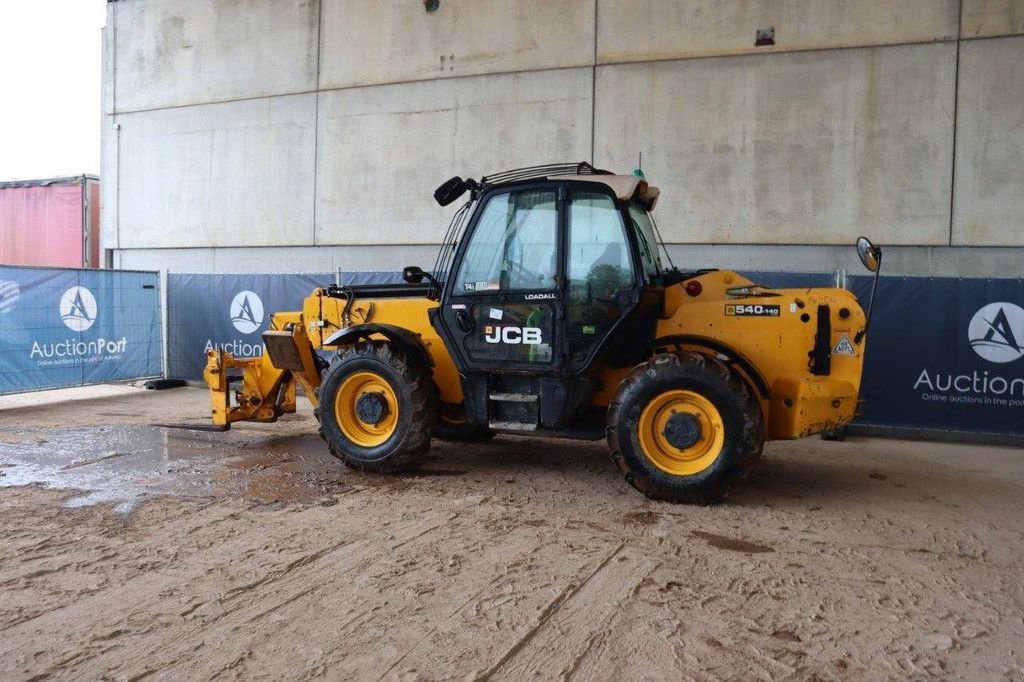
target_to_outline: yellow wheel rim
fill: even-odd
[[[385,379],[372,372],[357,372],[344,379],[337,392],[334,409],[337,422],[343,434],[353,443],[362,447],[375,447],[387,441],[394,433],[398,423],[399,411],[398,399],[393,389]],[[358,406],[360,398],[369,395],[379,396],[384,406],[382,418],[375,423],[369,423],[360,418]]]
[[[696,474],[709,468],[720,455],[724,446],[725,430],[723,420],[717,408],[703,396],[688,390],[670,390],[656,396],[645,408],[641,414],[638,426],[639,441],[644,454],[657,468],[669,474],[682,476]],[[669,442],[665,432],[670,419],[679,413],[691,415],[699,427],[699,437],[688,447],[678,447]]]

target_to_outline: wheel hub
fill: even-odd
[[[725,442],[725,427],[719,410],[711,401],[696,392],[686,389],[671,389],[654,396],[643,409],[637,423],[637,435],[643,454],[654,466],[671,475],[687,476],[699,473],[711,467],[723,451]]]
[[[667,442],[672,446],[680,450],[685,450],[694,446],[701,441],[702,437],[701,425],[695,416],[687,412],[677,412],[670,417],[665,426],[663,434]]]
[[[356,402],[356,414],[359,420],[365,424],[372,425],[376,425],[382,422],[388,414],[388,405],[384,396],[378,393],[368,392],[361,395]]]

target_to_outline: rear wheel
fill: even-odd
[[[390,344],[380,341],[364,341],[339,351],[325,373],[319,390],[320,402],[318,413],[322,437],[328,442],[331,453],[353,468],[370,471],[392,471],[407,467],[429,449],[431,432],[437,420],[437,397],[428,368],[416,366]]]
[[[763,447],[763,419],[759,405],[742,379],[717,359],[695,353],[684,352],[676,354],[660,354],[634,370],[623,383],[609,408],[607,435],[612,458],[631,485],[652,498],[676,502],[710,503],[722,499],[737,479],[746,476],[755,466]]]

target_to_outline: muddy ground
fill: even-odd
[[[1024,450],[876,440],[771,444],[758,476],[724,505],[707,508],[652,503],[629,488],[609,461],[603,444],[502,437],[483,447],[437,444],[419,470],[395,477],[355,474],[332,460],[316,436],[309,409],[274,425],[241,425],[224,434],[153,426],[204,423],[207,395],[199,389],[180,389],[0,411],[0,678],[200,678],[321,677],[359,679],[514,678],[887,678],[911,676],[1020,679],[1024,674]]]

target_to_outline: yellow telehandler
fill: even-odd
[[[707,503],[720,499],[757,464],[765,440],[799,438],[846,425],[857,409],[868,319],[853,294],[841,288],[774,289],[762,287],[730,270],[685,271],[662,265],[657,229],[651,215],[660,193],[639,174],[619,175],[582,163],[530,167],[473,179],[452,178],[437,189],[435,199],[444,207],[469,192],[469,198],[454,215],[432,271],[405,267],[402,285],[328,286],[314,290],[297,311],[276,313],[263,337],[266,351],[262,357],[239,359],[221,350],[209,351],[204,377],[211,389],[213,423],[225,426],[237,421],[270,421],[295,410],[297,384],[314,406],[322,435],[332,453],[350,468],[391,472],[410,465],[429,448],[432,438],[482,442],[497,433],[607,440],[612,459],[632,486],[654,499]],[[865,266],[877,272],[882,252],[862,237],[857,246]]]

